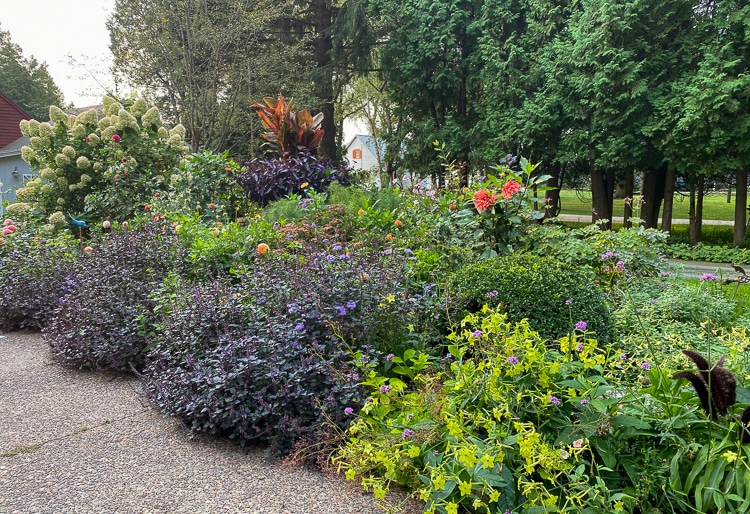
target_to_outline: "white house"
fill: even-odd
[[[351,168],[355,170],[379,170],[385,166],[384,160],[385,154],[385,146],[382,142],[378,142],[373,136],[359,134],[354,136],[350,142],[346,145],[346,158]],[[378,153],[380,156],[380,161],[378,158]]]

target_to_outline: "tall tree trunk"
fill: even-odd
[[[545,196],[544,219],[556,217],[560,211],[560,186],[562,177],[561,176],[561,168],[559,163],[553,163],[549,169],[550,178],[547,185],[553,189],[545,191]]]
[[[746,167],[736,172],[736,193],[734,215],[734,227],[733,242],[736,246],[747,237],[747,194],[748,172]]]
[[[632,228],[632,223],[633,208],[632,205],[633,193],[634,185],[633,187],[634,171],[633,166],[628,166],[625,171],[625,176],[623,182],[623,190],[622,192],[624,196],[623,225],[624,228]]]
[[[673,213],[674,196],[676,180],[676,173],[674,167],[671,163],[668,162],[665,180],[664,197],[664,205],[663,209],[661,230],[665,232],[671,232]]]
[[[319,154],[335,159],[337,158],[336,127],[334,116],[334,110],[333,65],[331,55],[333,45],[330,31],[333,21],[333,12],[327,0],[314,0],[314,20],[315,32],[314,55],[317,71],[316,94],[320,102],[320,109],[324,116],[321,127],[325,131],[319,149]]]
[[[701,241],[702,235],[702,202],[704,178],[702,174],[699,178],[695,172],[690,172],[690,205],[689,210],[690,222],[689,232],[690,244],[693,245]]]
[[[600,220],[607,220],[603,227],[610,231],[612,227],[613,201],[613,197],[615,184],[615,169],[603,170],[597,167],[591,161],[590,168],[590,173],[592,193],[592,224]]]
[[[642,183],[641,194],[643,203],[641,209],[641,218],[643,219],[645,228],[656,228],[658,224],[659,214],[661,207],[661,203],[664,196],[664,192],[666,172],[666,166],[664,165],[649,171],[644,174]]]

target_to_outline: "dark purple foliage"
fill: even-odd
[[[308,153],[302,153],[283,161],[274,159],[268,160],[262,160],[254,159],[246,163],[246,170],[236,177],[237,181],[244,189],[246,198],[261,206],[294,193],[302,193],[301,185],[307,183],[309,187],[318,192],[324,191],[331,182],[336,181],[344,185],[348,185],[350,168],[344,164],[337,164],[329,159],[319,159],[315,156]]]
[[[287,453],[297,441],[314,439],[328,421],[343,427],[349,422],[345,410],[362,403],[357,383],[361,378],[353,359],[375,360],[385,349],[411,344],[406,326],[411,323],[419,329],[429,325],[426,296],[432,299],[430,290],[414,295],[407,290],[404,272],[407,254],[385,254],[374,249],[348,254],[342,246],[336,245],[319,250],[306,249],[304,255],[278,256],[261,261],[252,274],[197,284],[177,283],[159,293],[158,311],[163,313],[142,379],[150,397],[166,413],[178,416],[195,430],[226,434],[242,442],[253,441],[269,443],[273,452]]]
[[[73,260],[77,249],[58,245],[54,245],[21,232],[15,234],[13,244],[6,243],[7,249],[3,248],[0,252],[0,328],[7,330],[22,328],[41,329],[50,317],[60,298],[70,286],[66,281],[69,265]]]
[[[140,228],[113,234],[91,242],[93,250],[90,254],[81,254],[68,276],[74,287],[59,299],[59,306],[44,330],[45,339],[51,346],[59,362],[65,365],[86,368],[129,370],[131,366],[140,367],[143,362],[143,351],[146,345],[144,330],[153,314],[154,301],[149,296],[159,286],[170,271],[180,271],[185,260],[184,251],[172,229],[153,221]]]

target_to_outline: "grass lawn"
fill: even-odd
[[[734,217],[734,194],[731,203],[727,203],[727,193],[711,193],[704,196],[703,219],[722,220],[732,221]],[[562,214],[591,215],[591,191],[578,192],[573,190],[562,190],[561,195]],[[675,193],[673,218],[682,219],[687,219],[689,210],[689,196]],[[623,199],[614,199],[614,216],[623,216]],[[639,205],[634,204],[634,216],[639,217]]]

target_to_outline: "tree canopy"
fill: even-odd
[[[48,71],[46,63],[40,63],[33,57],[25,58],[21,47],[12,41],[10,32],[0,30],[0,91],[36,119],[47,120],[50,105],[61,107],[63,100],[62,94],[54,82]]]

